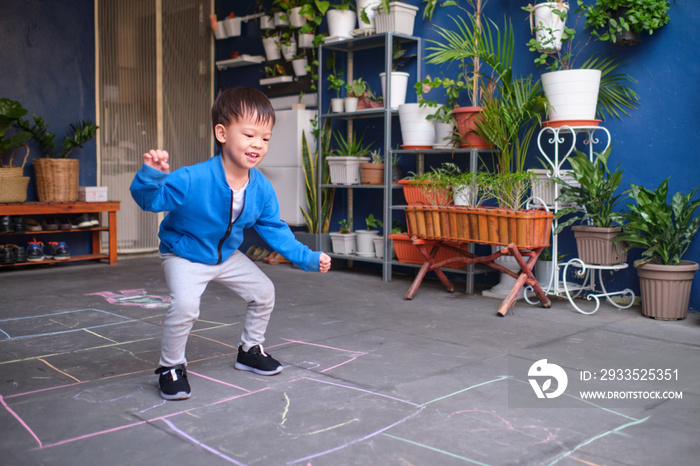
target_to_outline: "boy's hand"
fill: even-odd
[[[320,257],[319,268],[319,269],[321,273],[325,273],[329,271],[331,266],[331,257],[326,254],[327,253],[322,253]]]
[[[169,173],[169,163],[168,165],[169,156],[168,152],[164,150],[159,149],[155,150],[151,149],[148,153],[143,154],[143,160],[145,164],[160,171],[165,173]]]

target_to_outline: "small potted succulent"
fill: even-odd
[[[332,243],[332,247],[333,253],[337,254],[346,255],[355,254],[357,247],[357,237],[356,233],[350,231],[350,226],[352,223],[352,219],[342,219],[339,223],[339,231],[329,233]]]

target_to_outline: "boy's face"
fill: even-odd
[[[256,121],[256,115],[247,115],[238,119],[234,119],[227,127],[221,124],[215,126],[215,136],[222,146],[222,155],[225,165],[231,164],[235,167],[249,170],[257,166],[264,158],[267,152],[273,126],[271,121],[265,122]]]

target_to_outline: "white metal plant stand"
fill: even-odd
[[[594,314],[600,305],[600,298],[604,297],[618,308],[628,308],[634,301],[634,293],[628,289],[618,292],[608,292],[603,284],[602,275],[603,270],[616,271],[628,268],[627,264],[605,266],[586,264],[578,258],[570,260],[565,264],[559,262],[559,254],[558,235],[554,234],[558,224],[556,217],[552,224],[552,239],[551,243],[552,261],[552,275],[547,279],[537,279],[547,283],[540,283],[547,294],[568,298],[574,308],[584,314]],[[547,174],[553,185],[554,193],[551,204],[536,196],[530,201],[531,207],[542,206],[556,213],[566,206],[557,200],[562,186],[554,178],[562,178],[567,160],[580,145],[591,161],[595,161],[595,152],[603,153],[611,143],[610,131],[601,126],[571,126],[565,125],[557,127],[543,126],[537,137],[538,148],[547,166]],[[587,299],[597,301],[594,311],[584,311],[572,300],[582,294],[585,290],[587,294]],[[574,276],[582,280],[581,284],[567,282],[567,270],[570,265],[576,269]],[[631,298],[628,304],[621,305],[610,298],[617,295],[625,295]],[[531,300],[532,291],[529,287],[525,294],[525,299],[530,305],[540,302]],[[602,291],[597,293],[596,270],[598,271],[598,282]]]

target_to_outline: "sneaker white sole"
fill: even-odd
[[[179,392],[176,394],[170,395],[166,394],[161,391],[160,394],[163,399],[168,400],[182,400],[190,398],[191,394],[192,393],[183,392]]]
[[[283,369],[282,365],[272,371],[263,371],[259,369],[237,362],[236,362],[234,366],[237,370],[254,372],[259,375],[269,376],[279,374]]]

